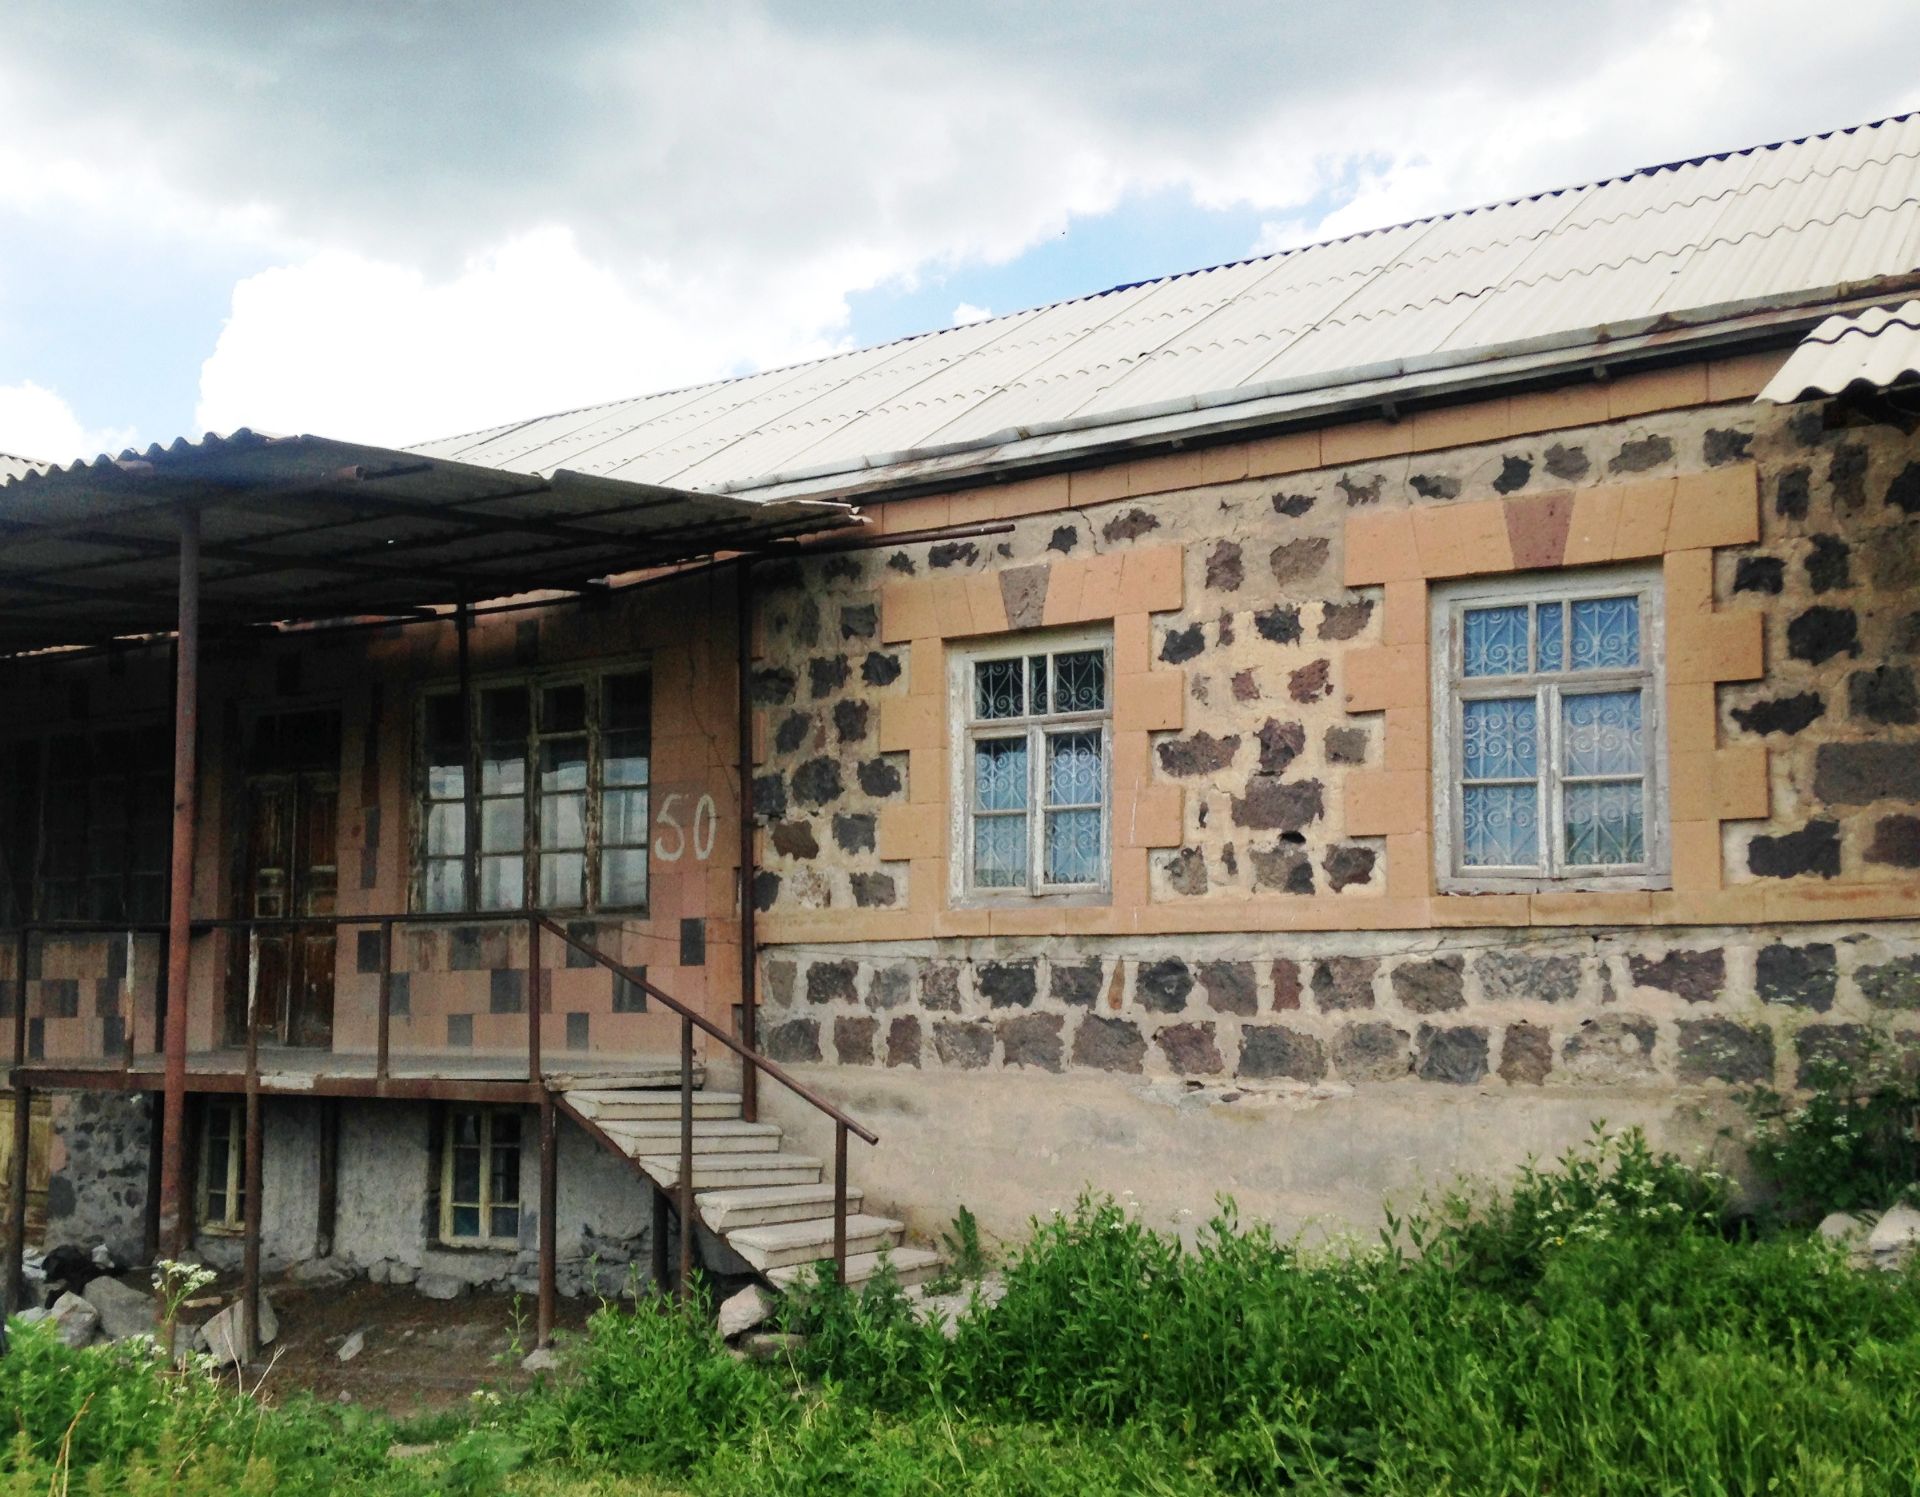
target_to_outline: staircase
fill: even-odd
[[[810,1273],[812,1263],[833,1257],[835,1192],[822,1161],[791,1148],[778,1124],[742,1120],[740,1094],[700,1090],[694,1091],[692,1177],[696,1218],[775,1288],[784,1288]],[[608,1149],[624,1158],[655,1187],[673,1196],[680,1184],[681,1099],[677,1090],[575,1088],[556,1093],[557,1105]],[[862,1212],[863,1194],[850,1186],[847,1193],[846,1282],[857,1286],[879,1271],[883,1250],[899,1283],[910,1286],[935,1276],[942,1265],[938,1253],[901,1246],[905,1228],[898,1220]]]

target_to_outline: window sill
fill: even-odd
[[[1466,879],[1444,876],[1436,879],[1435,892],[1438,897],[1471,897],[1481,895],[1542,895],[1559,893],[1632,894],[1669,891],[1673,886],[1671,873],[1661,873],[1619,877],[1596,877],[1559,879],[1485,878]]]
[[[1010,910],[1100,908],[1109,906],[1113,900],[1110,890],[1098,889],[1060,893],[1032,894],[1022,891],[1009,891],[1005,893],[955,893],[949,896],[948,908],[955,910]]]

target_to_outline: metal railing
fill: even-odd
[[[558,923],[548,911],[490,914],[467,912],[197,918],[190,924],[195,935],[227,930],[244,934],[248,964],[244,1045],[249,1133],[258,1126],[259,1061],[258,938],[264,931],[377,926],[380,936],[375,1063],[376,1085],[390,1082],[394,931],[408,926],[526,926],[527,1080],[542,1093],[542,1154],[552,1149],[552,1098],[544,1083],[542,1059],[543,973],[540,958],[544,932],[674,1013],[679,1021],[680,1136],[675,1201],[678,1221],[680,1292],[690,1293],[694,1250],[694,1030],[698,1030],[739,1058],[745,1075],[764,1074],[828,1119],[834,1126],[834,1210],[833,1259],[837,1279],[844,1283],[847,1254],[848,1135],[876,1145],[878,1136],[762,1053],[731,1035],[647,979],[644,972],[612,958]],[[86,922],[38,922],[6,932],[17,938],[13,1049],[14,1067],[25,1066],[26,1009],[25,982],[29,944],[34,936],[107,936],[165,933],[165,925]],[[131,949],[126,979],[127,1009],[122,1065],[130,1069],[135,1055]],[[168,1006],[164,964],[158,979],[157,1011]],[[543,1202],[542,1231],[550,1230],[551,1203]],[[256,1182],[249,1180],[249,1200],[257,1200]]]

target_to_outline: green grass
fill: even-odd
[[[55,1492],[63,1468],[84,1491],[606,1494],[1205,1493],[1209,1492],[1671,1494],[1920,1493],[1920,1277],[1849,1271],[1830,1247],[1795,1231],[1755,1237],[1726,1224],[1723,1180],[1654,1154],[1630,1134],[1525,1175],[1498,1198],[1446,1200],[1400,1220],[1371,1252],[1309,1255],[1223,1210],[1191,1251],[1103,1199],[1042,1223],[1004,1261],[1005,1300],[963,1316],[951,1339],[914,1321],[900,1292],[885,1280],[854,1295],[823,1281],[793,1302],[791,1322],[809,1338],[791,1363],[761,1367],[734,1361],[702,1319],[666,1304],[600,1311],[558,1377],[527,1395],[483,1401],[425,1457],[389,1459],[394,1427],[301,1402],[274,1411],[131,1354],[69,1353],[30,1331],[0,1368],[0,1407],[19,1410],[20,1437],[0,1462],[0,1491]]]

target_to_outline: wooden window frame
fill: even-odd
[[[198,1130],[196,1207],[199,1231],[215,1235],[236,1235],[245,1229],[245,1101],[238,1097],[208,1096],[203,1106]],[[215,1193],[211,1158],[214,1141],[213,1120],[222,1114],[228,1119],[227,1156],[219,1193],[226,1203],[223,1211],[216,1213],[211,1204]]]
[[[436,1243],[444,1248],[496,1250],[518,1248],[524,1219],[524,1171],[528,1131],[525,1110],[508,1106],[449,1105],[443,1111],[439,1133],[440,1170]],[[510,1235],[495,1235],[491,1230],[494,1210],[507,1208],[509,1203],[492,1199],[494,1151],[503,1146],[494,1137],[496,1121],[507,1116],[514,1118],[516,1134],[511,1146],[517,1156],[516,1177],[522,1192],[510,1204],[515,1214],[515,1231]],[[477,1201],[455,1200],[454,1177],[456,1147],[455,1130],[463,1115],[479,1118],[481,1163]],[[478,1210],[482,1231],[475,1235],[456,1235],[453,1229],[454,1210],[468,1207]]]
[[[1667,786],[1665,621],[1662,570],[1656,565],[1629,565],[1586,571],[1515,574],[1430,585],[1429,598],[1432,651],[1432,737],[1436,888],[1441,894],[1665,889],[1671,887],[1671,837]],[[1560,703],[1564,694],[1581,695],[1611,689],[1643,692],[1644,860],[1615,870],[1604,865],[1565,865],[1560,851],[1564,788]],[[1542,806],[1539,818],[1539,871],[1486,870],[1464,866],[1463,792],[1461,783],[1463,703],[1476,699],[1517,697],[1532,694],[1539,704]],[[1640,601],[1640,664],[1631,668],[1465,677],[1462,618],[1467,609],[1501,605],[1562,603],[1637,593]]]
[[[950,805],[950,844],[958,853],[950,862],[950,901],[955,908],[1052,905],[1077,906],[1107,904],[1111,899],[1113,868],[1112,812],[1113,786],[1114,647],[1111,626],[1023,633],[949,648],[949,742],[953,744]],[[1097,728],[1100,735],[1103,780],[1100,806],[1100,871],[1097,881],[1069,886],[1044,882],[1045,740],[1051,732]],[[1021,887],[979,886],[973,881],[975,829],[973,743],[978,739],[1022,736],[1028,743],[1028,881]],[[1106,702],[1099,710],[1076,713],[1030,713],[999,719],[976,718],[973,691],[975,666],[985,663],[1098,649],[1104,659]]]
[[[475,676],[468,687],[462,796],[431,798],[429,716],[432,702],[461,696],[459,685],[440,681],[419,692],[414,709],[411,896],[415,910],[429,911],[429,864],[460,859],[462,896],[456,907],[438,912],[497,917],[541,908],[569,914],[648,915],[653,884],[650,835],[654,788],[652,707],[655,678],[650,657],[640,657],[583,667]],[[546,731],[540,715],[546,691],[580,685],[586,696],[585,823],[584,903],[547,906],[539,902],[541,871],[541,792],[538,785],[540,748],[543,741],[572,734]],[[524,816],[519,854],[523,862],[519,903],[503,909],[480,903],[480,827],[482,735],[480,730],[483,697],[500,689],[518,689],[526,693],[528,713],[521,798]],[[610,678],[641,674],[647,679],[647,784],[611,786],[605,783],[603,749],[608,733],[632,729],[608,729],[604,722],[604,683]],[[640,791],[647,799],[646,844],[615,843],[616,849],[640,846],[647,852],[644,897],[637,902],[609,903],[602,896],[604,840],[602,810],[606,794]],[[437,857],[429,852],[427,823],[434,804],[462,807],[465,844],[462,853]]]

